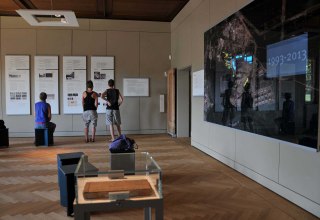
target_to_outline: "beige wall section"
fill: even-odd
[[[310,152],[306,149],[293,144],[245,132],[211,123],[205,122],[203,116],[203,97],[192,97],[192,106],[191,141],[192,145],[240,172],[291,201],[317,216],[320,217],[319,189],[320,175],[316,171],[319,166],[320,158],[320,153]],[[190,0],[186,6],[176,17],[171,23],[171,39],[172,67],[177,68],[179,70],[192,65],[192,72],[203,69],[204,52],[204,32],[220,22],[230,15],[243,7],[253,1],[249,0]]]
[[[36,30],[28,29],[1,29],[1,59],[3,64],[4,64],[5,55],[29,55],[34,56],[36,52]],[[2,89],[3,99],[1,99],[2,104],[3,118],[7,127],[9,126],[10,132],[15,132],[22,133],[30,131],[30,125],[33,125],[33,115],[23,116],[6,116],[5,91],[5,76],[4,72],[6,66],[2,65],[1,71],[2,79]],[[31,58],[30,66],[32,69],[33,61]],[[30,77],[30,83],[32,83],[32,77]],[[20,122],[23,121],[23,123]]]
[[[142,107],[140,111],[140,119],[141,123],[140,128],[142,130],[148,130],[152,129],[156,131],[166,129],[166,113],[160,113],[160,94],[166,94],[166,87],[162,86],[166,84],[166,78],[163,73],[170,68],[169,54],[170,52],[170,33],[164,33],[160,34],[156,33],[140,33],[140,77],[144,77],[149,78],[150,87],[149,92],[150,93],[149,97],[140,97],[140,103]],[[164,71],[163,67],[166,67]]]
[[[107,41],[108,55],[115,55],[115,67],[117,73],[115,77],[116,88],[118,88],[123,95],[123,78],[128,78],[139,77],[139,32],[111,31],[107,33]],[[124,97],[124,102],[120,109],[122,124],[122,129],[125,130],[137,132],[140,131],[140,120],[139,116],[140,108],[140,101],[139,97]]]
[[[62,74],[62,56],[70,56],[72,51],[71,43],[72,41],[72,30],[45,30],[41,29],[37,31],[37,36],[36,40],[37,44],[36,49],[37,47],[36,55],[59,55],[59,96],[60,102],[59,109],[60,115],[53,115],[52,119],[57,125],[56,132],[71,132],[73,123],[72,122],[73,118],[72,115],[63,115],[63,97],[62,90],[63,92],[62,81],[63,83]],[[31,75],[32,80],[32,84],[34,84],[34,68],[32,68]],[[37,94],[33,95],[35,90],[31,89],[32,98],[38,95]],[[31,99],[33,104],[39,100]],[[30,128],[30,132],[32,132],[32,128]],[[33,110],[35,105],[32,105]]]
[[[82,135],[83,127],[83,122],[80,114],[68,115],[63,115],[62,57],[71,55],[76,56],[87,56],[87,79],[90,79],[90,56],[115,56],[115,73],[116,87],[123,91],[123,77],[150,77],[150,96],[146,98],[132,97],[125,97],[125,105],[121,106],[122,126],[124,133],[166,133],[166,113],[159,113],[159,95],[166,92],[166,82],[163,76],[163,72],[170,68],[168,57],[170,50],[170,23],[160,22],[148,22],[77,19],[81,27],[75,28],[47,27],[32,27],[19,17],[0,17],[1,26],[0,30],[1,44],[1,64],[4,64],[4,56],[8,54],[25,54],[31,56],[31,107],[33,112],[34,101],[36,101],[34,91],[34,65],[33,61],[35,55],[59,55],[59,79],[60,115],[53,115],[53,121],[57,124],[56,135]],[[2,117],[10,131],[10,136],[34,136],[33,124],[34,116],[6,116],[5,111],[4,65],[1,65],[1,109]],[[97,134],[106,134],[105,119],[105,114],[99,114]]]

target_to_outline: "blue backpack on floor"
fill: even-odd
[[[131,153],[135,152],[135,146],[136,144],[134,140],[127,137],[123,134],[110,143],[109,147],[109,151],[112,153]]]

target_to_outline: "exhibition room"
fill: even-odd
[[[0,0],[0,98],[0,220],[87,219],[177,219],[197,219],[311,220],[320,218],[320,143],[319,138],[320,2],[316,0],[127,0]]]

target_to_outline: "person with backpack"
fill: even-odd
[[[110,142],[115,140],[114,129],[113,125],[117,125],[116,126],[118,132],[118,136],[122,135],[121,134],[121,126],[120,128],[121,123],[121,119],[120,114],[119,107],[123,102],[123,98],[121,94],[118,89],[115,89],[114,80],[110,79],[108,83],[109,88],[104,91],[101,95],[101,98],[106,101],[106,126],[109,126],[110,130],[111,138]]]

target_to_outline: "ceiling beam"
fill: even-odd
[[[105,12],[105,17],[109,17],[112,16],[113,12],[113,0],[105,0],[105,10],[106,14]]]
[[[105,0],[96,0],[97,10],[96,8],[97,14],[98,16],[104,18],[106,15],[106,11],[105,11],[106,9],[105,4]]]
[[[22,9],[37,9],[33,3],[32,4],[31,0],[13,0],[14,3]]]

